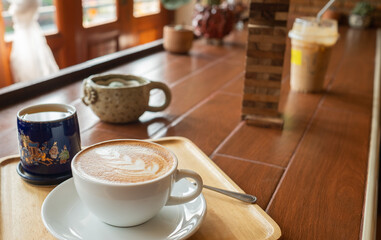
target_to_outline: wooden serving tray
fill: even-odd
[[[42,186],[32,185],[23,181],[16,171],[16,167],[19,161],[19,156],[15,155],[0,159],[1,199],[1,211],[0,239],[55,239],[44,227],[41,217],[41,207],[43,202],[47,195],[55,186]],[[206,239],[210,240],[217,239],[277,239],[282,235],[279,226],[256,204],[248,204],[222,195],[209,190],[202,190],[207,203],[207,211],[206,216],[200,228],[190,239]],[[198,172],[202,177],[205,184],[234,191],[243,192],[231,179],[194,144],[190,140],[180,137],[167,137],[153,141],[165,146],[172,150],[177,155],[179,162],[179,168],[191,169]]]

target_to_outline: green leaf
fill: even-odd
[[[188,0],[161,0],[162,3],[165,8],[169,10],[174,10],[188,3],[190,1]]]

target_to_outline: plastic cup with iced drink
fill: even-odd
[[[339,36],[338,32],[337,21],[328,19],[324,19],[319,22],[314,17],[302,17],[295,20],[293,27],[289,33],[289,37],[291,38],[291,65],[290,82],[291,90],[299,92],[320,92],[323,88],[324,80],[330,57],[332,48]]]

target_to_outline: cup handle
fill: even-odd
[[[87,106],[91,104],[96,102],[97,100],[97,94],[96,90],[91,87],[88,82],[89,80],[90,79],[85,79],[82,83],[83,92],[84,96],[82,98],[82,102]]]
[[[151,81],[148,86],[149,90],[150,91],[155,88],[160,89],[164,92],[165,96],[165,101],[163,105],[159,106],[147,106],[147,111],[156,112],[164,110],[166,108],[167,108],[171,101],[171,92],[167,85],[161,82],[157,82]]]
[[[191,170],[181,169],[182,170],[177,170],[175,178],[175,182],[176,182],[183,178],[191,178],[196,181],[196,186],[197,188],[193,191],[184,195],[185,196],[180,197],[171,195],[168,200],[166,204],[166,206],[182,204],[190,201],[198,197],[202,190],[203,186],[203,181],[199,174]]]

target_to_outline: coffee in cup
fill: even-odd
[[[83,150],[76,155],[72,162],[72,169],[75,186],[79,197],[92,213],[102,221],[108,224],[121,227],[134,226],[145,222],[153,217],[166,205],[173,205],[180,204],[191,201],[201,193],[202,187],[202,179],[198,174],[190,170],[177,169],[178,162],[176,156],[168,149],[158,144],[146,141],[125,139],[127,140],[113,140],[99,143],[91,146]],[[170,196],[173,185],[182,178],[193,178],[197,184],[197,188],[192,193],[186,193],[182,196]]]
[[[291,90],[299,92],[320,92],[323,88],[325,76],[330,58],[332,48],[338,38],[337,21],[329,19],[323,19],[319,22],[314,17],[302,17],[295,20],[292,30],[288,33],[291,40],[291,63],[290,82]]]
[[[105,183],[119,183],[123,184],[144,182],[158,178],[166,173],[174,167],[175,162],[169,152],[161,151],[161,148],[155,145],[149,143],[137,141],[132,141],[127,144],[119,141],[116,141],[94,147],[89,149],[84,153],[78,155],[74,164],[76,169],[78,170],[78,174],[86,178]]]

